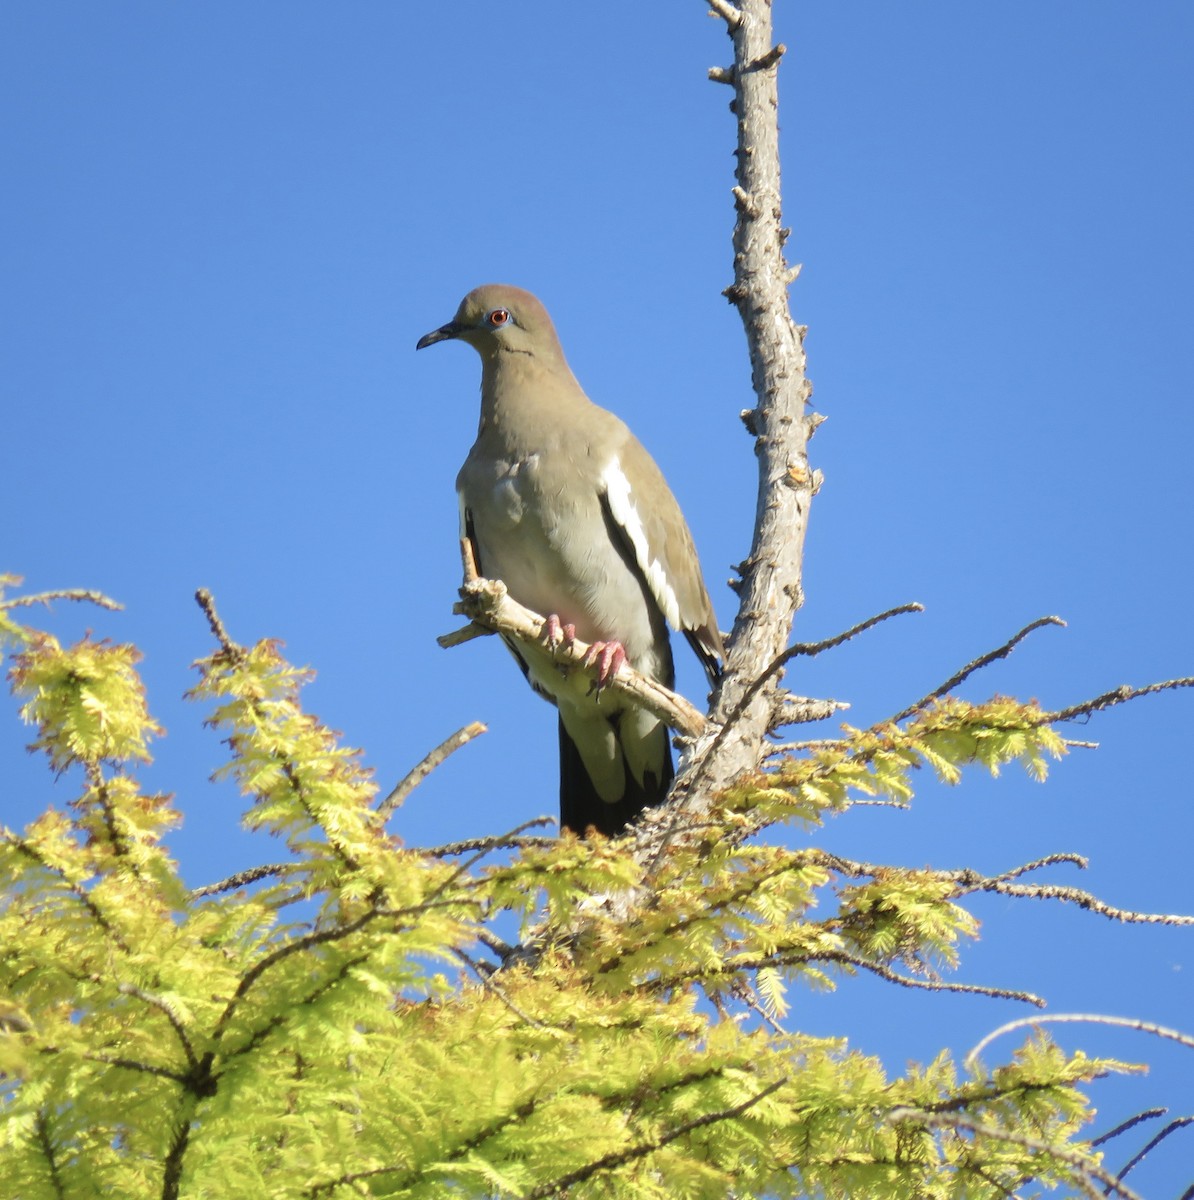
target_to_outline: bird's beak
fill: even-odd
[[[441,341],[458,337],[465,327],[456,321],[452,321],[421,337],[415,346],[417,350],[421,349]]]

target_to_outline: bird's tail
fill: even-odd
[[[667,796],[674,774],[669,737],[665,727],[659,727],[664,742],[662,779],[657,780],[649,773],[641,785],[626,766],[626,791],[618,802],[605,802],[597,792],[586,770],[579,751],[560,720],[559,725],[560,779],[560,826],[583,836],[590,826],[606,836],[618,836],[644,809],[661,804]]]

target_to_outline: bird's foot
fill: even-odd
[[[550,649],[555,650],[571,646],[574,642],[576,636],[575,625],[570,623],[562,624],[558,614],[552,613],[545,618],[542,637]]]
[[[597,666],[597,677],[592,689],[596,695],[600,695],[601,690],[608,685],[627,660],[623,644],[617,641],[597,641],[592,643],[584,659],[584,665],[588,667]]]

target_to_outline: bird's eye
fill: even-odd
[[[509,311],[503,308],[498,308],[488,312],[487,319],[491,327],[498,328],[508,323],[510,316]]]

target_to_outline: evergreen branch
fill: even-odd
[[[746,1004],[775,1034],[785,1037],[786,1031],[765,1009],[755,988],[746,979],[736,979],[731,982],[731,991],[735,998]]]
[[[716,900],[704,897],[700,912],[681,917],[657,930],[653,930],[649,941],[641,941],[633,948],[637,951],[651,948],[674,934],[680,933],[695,924],[709,920],[712,915],[725,909],[736,902],[747,898],[772,879],[791,871],[801,869],[803,863],[783,862],[764,872],[749,876],[740,884]],[[624,961],[625,955],[619,952],[596,967],[593,972],[598,975],[605,974],[615,969]]]
[[[681,1137],[699,1128],[739,1117],[787,1083],[786,1077],[777,1080],[739,1105],[700,1116],[670,1130],[661,1136],[620,1151],[613,1152],[525,1193],[524,1200],[545,1200],[562,1195],[565,1189],[588,1179],[601,1172],[610,1170],[649,1155]]]
[[[212,1041],[217,1041],[222,1036],[241,1001],[266,972],[293,955],[350,937],[378,919],[392,919],[399,921],[440,908],[447,908],[476,903],[462,899],[438,902],[430,899],[419,904],[399,909],[371,908],[349,923],[310,933],[284,944],[257,961],[240,979],[235,990],[213,1028]]]
[[[523,832],[528,829],[554,823],[554,818],[540,816],[529,820],[517,826],[506,834],[490,839],[483,839],[481,847],[473,856],[458,865],[451,875],[430,894],[429,900],[437,899],[460,878],[465,875],[484,857],[495,850],[508,846]]]
[[[191,896],[196,899],[219,894],[223,892],[232,891],[265,878],[276,877],[302,870],[305,865],[300,863],[286,863],[282,864],[264,864],[235,873],[220,881],[202,886],[191,891]]]
[[[1049,625],[1065,627],[1066,623],[1058,616],[1045,616],[1027,625],[1001,646],[980,656],[962,668],[946,681],[892,718],[891,723],[897,723],[917,713],[935,700],[943,697],[977,671],[997,660],[1008,656],[1020,642],[1037,629]]]
[[[1117,1172],[1116,1178],[1121,1180],[1143,1160],[1160,1142],[1179,1129],[1194,1124],[1194,1116],[1185,1116],[1171,1121]]]
[[[1125,1200],[1142,1200],[1139,1196],[1093,1162],[1082,1152],[1051,1144],[1039,1139],[991,1126],[960,1114],[932,1113],[906,1106],[899,1106],[889,1111],[886,1119],[893,1124],[913,1123],[930,1128],[945,1128],[965,1130],[978,1136],[1019,1146],[1036,1154],[1042,1154],[1073,1169],[1079,1175],[1075,1181],[1088,1196],[1098,1198],[1099,1194],[1093,1186],[1095,1182],[1105,1185],[1109,1191],[1114,1191]]]
[[[343,961],[336,971],[305,996],[291,1004],[293,1009],[314,1004],[321,997],[346,978],[354,967],[368,961],[369,955],[365,953],[350,957]],[[264,1025],[253,1031],[241,1045],[225,1052],[224,1057],[226,1061],[251,1052],[263,1043],[269,1035],[285,1025],[294,1016],[293,1012],[286,1015],[277,1014],[269,1019]],[[214,1059],[210,1057],[205,1066],[206,1072],[211,1075]]]
[[[189,1084],[190,1076],[174,1070],[135,1060],[106,1054],[99,1052],[87,1052],[82,1056],[87,1060],[122,1069],[166,1079],[185,1087]],[[63,1053],[60,1047],[44,1047],[47,1053]]]
[[[1154,1035],[1161,1038],[1175,1041],[1188,1048],[1194,1049],[1194,1037],[1167,1027],[1133,1018],[1116,1017],[1100,1014],[1062,1013],[1014,1020],[998,1027],[986,1035],[969,1051],[964,1060],[965,1067],[971,1068],[981,1052],[993,1041],[1005,1033],[1027,1026],[1036,1026],[1043,1023],[1064,1023],[1085,1022],[1125,1028]]]
[[[438,745],[414,766],[375,809],[384,822],[404,803],[407,797],[424,778],[457,750],[474,738],[487,731],[487,726],[480,722],[473,722],[457,731]]]
[[[61,599],[80,602],[87,602],[112,611],[123,611],[124,605],[95,590],[77,588],[46,591],[35,594],[20,596],[0,601],[0,611],[37,604],[42,604],[48,607],[53,601]]]
[[[496,982],[492,977],[494,968],[482,969],[488,965],[479,963],[461,949],[453,947],[453,953],[471,969],[483,987],[494,995],[503,1004],[521,1020],[536,1028],[563,1028],[562,1026],[541,1021],[520,1008]]]
[[[53,1192],[57,1200],[65,1200],[66,1193],[60,1170],[55,1147],[50,1134],[48,1113],[44,1107],[37,1111],[34,1124],[38,1146],[46,1162]]]
[[[1107,1132],[1092,1139],[1090,1143],[1092,1147],[1098,1146],[1119,1136],[1145,1121],[1155,1119],[1166,1114],[1169,1110],[1163,1106],[1144,1110],[1127,1119]]]
[[[1181,688],[1194,687],[1194,677],[1182,677],[1137,688],[1123,685],[1094,698],[1055,712],[1041,714],[1038,720],[1038,724],[1051,724],[1069,720],[1079,716],[1084,716],[1148,695],[1163,691]]]
[[[162,1012],[171,1026],[182,1048],[189,1067],[192,1071],[197,1069],[199,1064],[183,1024],[174,1008],[163,998],[129,983],[120,983],[117,990],[122,994],[132,996]]]
[[[7,829],[0,829],[0,837],[46,872],[59,879],[72,896],[77,900],[104,932],[111,937],[120,950],[128,954],[130,949],[122,934],[105,915],[90,894],[79,884],[69,878],[64,869],[49,862],[32,843]]]
[[[451,1150],[439,1153],[436,1165],[456,1161],[467,1155],[490,1139],[499,1135],[513,1124],[530,1116],[541,1103],[540,1098],[531,1098],[470,1135]],[[327,1180],[309,1187],[306,1194],[313,1199],[321,1195],[329,1195],[340,1186],[349,1185],[404,1171],[404,1177],[391,1185],[393,1194],[398,1195],[410,1184],[419,1179],[421,1171],[405,1166],[394,1165],[346,1173],[332,1180]]]

